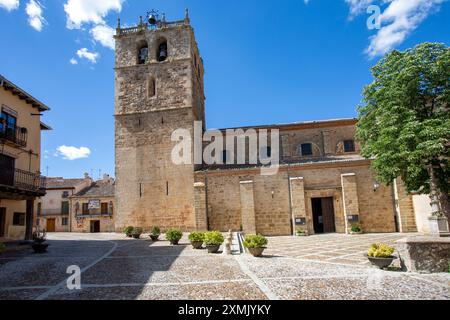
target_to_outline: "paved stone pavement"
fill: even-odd
[[[385,242],[394,241],[400,235],[365,235],[361,236],[327,235],[303,238],[283,237],[269,239],[270,243],[265,258],[254,258],[246,254],[230,256],[209,254],[204,250],[193,250],[184,236],[179,246],[171,246],[165,241],[154,243],[147,239],[133,240],[117,234],[72,234],[62,233],[49,235],[50,251],[43,255],[36,255],[29,251],[5,253],[0,256],[0,299],[189,299],[196,300],[219,299],[386,299],[450,299],[449,274],[422,275],[409,273],[380,271],[365,264],[359,257],[368,245],[376,240]],[[66,268],[77,264],[82,270],[82,290],[68,290],[66,286]]]
[[[291,257],[310,261],[326,262],[330,262],[353,265],[371,265],[365,256],[372,243],[385,243],[395,247],[395,242],[400,239],[405,237],[405,234],[391,233],[393,234],[369,234],[355,235],[333,234],[317,235],[306,237],[279,237],[269,238],[269,244],[266,254],[281,257]]]

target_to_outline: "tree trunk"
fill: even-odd
[[[443,193],[440,198],[440,202],[443,214],[447,217],[448,221],[450,221],[450,197],[448,194],[444,193]]]
[[[429,167],[430,185],[430,190],[431,208],[432,216],[435,217],[442,217],[443,214],[441,209],[440,202],[440,193],[437,186],[437,179],[433,164],[434,163],[430,163]]]

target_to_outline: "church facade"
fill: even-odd
[[[389,187],[377,183],[370,169],[370,161],[360,156],[360,146],[355,137],[356,119],[340,119],[232,129],[253,130],[257,133],[274,130],[278,131],[278,140],[269,142],[265,148],[266,155],[276,151],[279,161],[276,174],[266,175],[261,174],[262,163],[248,163],[249,155],[245,157],[246,163],[227,165],[228,159],[237,157],[224,146],[223,163],[213,164],[191,162],[179,164],[173,162],[173,151],[177,142],[171,138],[174,131],[182,128],[193,136],[197,133],[208,134],[205,123],[204,67],[187,11],[184,20],[169,22],[163,19],[149,19],[149,23],[141,21],[136,27],[121,28],[119,21],[116,34],[115,103],[116,189],[116,231],[121,231],[125,226],[132,225],[149,229],[154,225],[162,228],[177,227],[186,231],[199,230],[241,231],[269,235],[290,235],[301,229],[311,234],[336,232],[349,233],[353,225],[359,224],[365,232],[417,232],[412,197],[406,193],[400,181],[396,181]],[[223,129],[224,136],[229,131]]]

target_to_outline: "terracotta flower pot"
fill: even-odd
[[[263,252],[266,248],[261,248],[262,247],[258,248],[248,248],[249,252],[255,257],[261,257]]]
[[[191,243],[194,249],[201,249],[203,245],[203,241],[192,241]]]
[[[372,263],[372,265],[376,266],[381,269],[385,268],[391,265],[394,259],[396,259],[396,257],[387,257],[383,258],[379,257],[373,257],[367,256],[368,260]]]
[[[217,253],[219,251],[220,247],[220,245],[206,245],[208,252],[209,253]]]
[[[47,252],[47,247],[48,249],[49,244],[43,243],[34,243],[33,242],[32,247],[35,253],[41,254]]]

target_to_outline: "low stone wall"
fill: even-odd
[[[448,272],[450,260],[450,238],[443,238],[424,236],[420,236],[418,237],[411,237],[402,239],[397,241],[397,246],[402,266],[405,271],[427,273]]]

